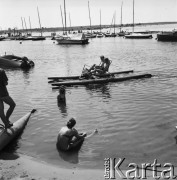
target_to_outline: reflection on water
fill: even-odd
[[[97,94],[101,95],[106,99],[107,98],[111,98],[110,92],[108,91],[110,91],[110,87],[109,86],[111,85],[107,84],[89,84],[91,85],[87,85],[86,88],[87,92],[91,95],[95,94],[93,93],[99,93]]]
[[[19,140],[17,151],[41,158],[42,160],[57,164],[63,165],[67,163],[73,162],[80,166],[94,168],[102,168],[104,157],[125,157],[128,162],[133,162],[137,163],[146,162],[151,162],[156,158],[160,163],[171,162],[176,166],[177,158],[177,148],[175,139],[177,132],[174,128],[177,124],[176,118],[177,114],[177,83],[176,79],[177,55],[177,43],[164,43],[156,41],[155,38],[143,40],[131,40],[117,37],[113,38],[94,39],[86,46],[60,46],[54,43],[50,40],[35,42],[30,41],[20,44],[15,41],[5,41],[0,43],[0,49],[5,52],[12,51],[15,55],[26,56],[35,62],[35,67],[27,71],[6,69],[9,80],[8,91],[15,101],[17,105],[11,119],[12,123],[35,107],[39,111],[31,117],[23,134]],[[58,91],[52,90],[47,78],[53,76],[62,76],[79,75],[85,64],[90,65],[99,63],[99,56],[103,54],[112,60],[110,71],[134,70],[133,74],[144,73],[150,73],[154,75],[151,79],[142,79],[123,82],[84,86],[67,87],[66,92],[66,105],[57,106],[57,99]],[[56,146],[56,141],[58,133],[62,126],[65,125],[70,117],[75,117],[77,122],[76,127],[79,132],[91,132],[98,128],[99,134],[87,140],[85,140],[81,148],[77,153],[66,154],[57,151]]]
[[[64,116],[62,117],[66,117],[68,114],[67,113],[67,109],[66,102],[62,103],[58,103],[59,110],[60,110],[62,115]]]

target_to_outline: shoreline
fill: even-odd
[[[75,26],[69,27],[65,30],[70,31],[87,30],[87,31],[91,29],[94,30],[98,30],[100,29],[100,25],[92,25],[92,27],[90,27],[90,25],[83,25],[78,26]],[[0,34],[13,33],[16,31],[21,32],[23,33],[27,31],[34,32],[41,32],[41,29],[39,28],[25,29],[27,30],[19,29],[15,29],[11,28],[7,30],[6,29],[2,30],[0,30]],[[136,23],[134,24],[135,28],[137,26],[147,26],[160,25],[177,24],[177,22],[149,22],[147,23]],[[63,27],[42,27],[42,31],[45,32],[52,32],[61,31],[61,32],[63,31]],[[132,23],[127,23],[129,24],[116,24],[115,26],[116,28],[123,27],[121,28],[131,27],[133,26]],[[113,28],[113,25],[104,25],[106,24],[102,25],[102,29],[107,28],[105,29],[109,28]]]
[[[103,180],[107,178],[104,177],[105,173],[105,170],[103,166],[103,170],[97,169],[83,169],[74,167],[74,166],[69,168],[65,168],[58,166],[53,165],[36,158],[27,155],[19,154],[14,154],[3,152],[0,156],[0,180]],[[149,180],[154,180],[155,178],[153,175],[152,171],[146,170],[145,177]],[[127,179],[126,177],[124,178],[119,175],[115,172],[114,178],[111,178],[119,180],[123,179]],[[156,176],[160,176],[162,178],[159,179],[163,179],[160,175],[160,172],[164,170],[163,168],[160,168],[160,170],[156,172]],[[174,174],[176,177],[177,167],[174,167]],[[124,173],[121,175],[126,175],[126,170],[122,170],[121,173]],[[139,174],[141,178],[143,174]],[[175,178],[172,178],[170,175],[170,180]],[[111,179],[110,177],[106,179]],[[169,169],[169,166],[168,168],[165,169]]]
[[[81,169],[73,166],[72,168],[65,168],[58,166],[53,165],[33,157],[21,154],[15,154],[5,153],[5,152],[1,154],[0,165],[0,180],[6,180],[10,179],[17,180],[42,180],[46,179],[65,180],[77,180],[81,179],[88,180],[100,180],[104,179],[104,170]]]

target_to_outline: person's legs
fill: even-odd
[[[8,120],[7,122],[6,117],[4,113],[4,106],[3,101],[0,100],[0,117],[6,127],[8,124]]]
[[[9,96],[5,97],[3,97],[2,100],[7,104],[10,106],[6,113],[6,120],[9,121],[9,118],[14,110],[14,109],[16,105],[12,98]]]
[[[82,144],[82,143],[84,140],[84,138],[80,138],[82,139],[76,139],[76,140],[71,142],[69,146],[69,149],[72,149],[77,147]]]

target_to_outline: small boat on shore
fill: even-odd
[[[157,34],[157,40],[160,41],[177,41],[177,30],[175,29],[171,31],[163,31]]]
[[[25,69],[28,68],[34,67],[34,63],[31,59],[30,61],[27,57],[21,57],[13,55],[3,55],[5,56],[0,56],[0,66],[4,67],[19,68]]]
[[[141,74],[132,76],[118,77],[113,77],[107,78],[91,79],[85,79],[69,81],[57,82],[51,84],[52,86],[56,86],[53,89],[57,88],[62,85],[66,86],[81,85],[98,84],[100,84],[112,82],[119,82],[135,79],[147,78],[151,78],[153,76],[150,74]]]
[[[36,110],[34,108],[33,110],[22,117],[23,118],[18,119],[14,124],[13,122],[13,126],[8,129],[4,129],[4,127],[2,126],[0,126],[0,151],[6,147],[11,141],[18,137],[18,134],[19,136],[21,132],[22,133],[30,117]]]

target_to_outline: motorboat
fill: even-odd
[[[71,36],[69,35],[58,36],[54,39],[59,43],[57,44],[78,44],[82,45],[87,44],[89,43],[88,38],[87,39],[83,33],[81,34],[79,34]]]
[[[171,31],[163,31],[157,34],[157,40],[160,41],[177,41],[177,30],[175,29]]]
[[[31,60],[30,60],[26,57],[25,56],[23,57],[12,55],[3,55],[5,56],[0,56],[0,66],[3,67],[17,68],[21,68],[24,69],[34,67],[34,62]]]

